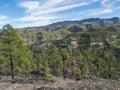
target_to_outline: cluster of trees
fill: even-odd
[[[34,44],[27,46],[24,43],[19,36],[17,30],[16,30],[9,25],[5,25],[0,33],[0,74],[7,75],[12,75],[12,79],[14,79],[14,75],[19,75],[17,74],[25,75],[29,75],[30,71],[34,71],[32,70],[39,72],[39,76],[42,78],[48,78],[52,76],[56,76],[65,78],[78,79],[84,77],[93,76],[105,78],[112,78],[116,77],[117,74],[120,70],[120,66],[119,68],[120,63],[119,58],[115,55],[114,50],[109,47],[101,48],[90,47],[90,39],[89,35],[82,34],[80,37],[79,42],[80,40],[79,46],[76,48],[72,48],[68,46],[64,47],[61,47],[57,46],[53,43],[49,44],[49,43],[43,41],[43,36],[41,32],[37,34],[36,41]]]
[[[58,76],[66,78],[77,79],[84,77],[94,76],[104,78],[115,78],[120,70],[120,66],[119,68],[120,63],[119,59],[116,55],[115,52],[114,47],[110,47],[109,43],[104,38],[104,46],[103,48],[93,47],[90,46],[91,41],[90,36],[88,33],[83,33],[79,35],[78,36],[78,47],[74,48],[70,47],[69,46],[71,40],[69,36],[64,39],[63,38],[61,42],[59,39],[56,43],[51,43],[51,45],[49,45],[49,43],[43,41],[43,38],[42,33],[38,33],[36,42],[33,44],[32,44],[30,49],[33,53],[34,61],[36,61],[37,70],[40,71],[44,68],[48,68],[43,70],[48,70],[43,72],[45,76]],[[62,42],[62,46],[61,44]]]

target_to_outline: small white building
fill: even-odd
[[[77,41],[72,41],[71,44],[72,47],[77,48],[78,46],[78,45]]]
[[[104,47],[104,46],[103,42],[94,42],[90,44],[92,45],[90,46],[95,47]]]

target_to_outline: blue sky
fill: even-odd
[[[0,0],[0,27],[1,29],[4,25],[9,23],[10,24],[14,27],[17,28],[28,27],[37,26],[41,26],[50,24],[56,22],[70,20],[79,20],[87,18],[92,18],[90,17],[97,18],[95,17],[102,18],[119,17],[120,17],[120,0]]]

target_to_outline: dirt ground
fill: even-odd
[[[11,82],[9,78],[0,79],[0,90],[120,90],[120,81],[119,79],[117,80],[100,79],[98,78],[84,79],[76,81],[75,80],[67,79],[66,79],[54,77],[46,81],[41,81],[43,80],[37,81],[37,82],[33,80],[32,83],[30,79],[30,81],[23,80],[17,81],[17,79],[14,83],[12,82]]]

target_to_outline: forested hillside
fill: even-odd
[[[66,35],[63,36],[63,38],[59,38],[55,37],[57,39],[50,39],[49,34],[51,33],[49,32],[53,32],[52,34],[53,38],[57,34],[55,32],[55,35],[54,34],[55,31],[49,31],[45,33],[49,33],[48,34],[46,37],[49,37],[49,39],[46,43],[46,41],[44,38],[44,33],[41,33],[41,32],[37,34],[36,42],[35,43],[30,45],[31,48],[30,48],[33,53],[33,57],[35,57],[36,63],[39,66],[36,68],[40,68],[38,70],[42,71],[41,64],[40,67],[38,63],[42,64],[43,62],[42,67],[47,67],[49,72],[47,73],[46,74],[54,76],[58,76],[66,78],[78,79],[84,77],[94,76],[104,78],[114,78],[119,76],[120,68],[120,53],[119,55],[120,50],[119,45],[120,47],[120,38],[119,34],[120,32],[119,28],[120,24],[115,24],[113,25],[108,25],[100,27],[93,27],[87,28],[85,27],[73,26],[65,30],[71,32]]]
[[[60,27],[54,30],[40,31],[42,30],[17,30],[12,27],[13,26],[8,25],[4,26],[1,32],[0,33],[0,75],[4,76],[5,75],[7,76],[12,75],[12,79],[14,79],[14,76],[25,75],[36,75],[40,79],[47,79],[54,76],[73,79],[78,80],[82,78],[88,78],[93,76],[96,77],[109,79],[110,78],[116,78],[120,77],[120,22],[115,22],[117,23],[112,24],[114,23],[106,24],[101,26],[90,24],[74,25],[72,26]]]

